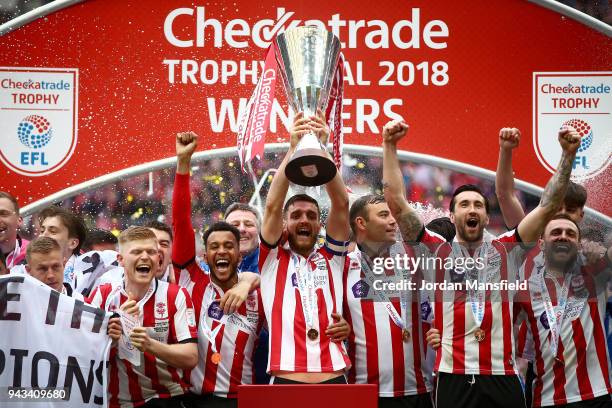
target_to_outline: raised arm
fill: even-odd
[[[176,274],[180,271],[180,267],[183,267],[195,258],[195,236],[191,220],[191,208],[190,179],[191,158],[197,146],[197,135],[192,132],[185,132],[176,134],[177,168],[173,193],[172,210],[173,233],[174,235],[173,243],[172,262],[176,266],[175,273],[176,283],[180,279]]]
[[[557,169],[547,184],[541,198],[539,205],[526,216],[520,223],[517,228],[520,236],[523,242],[535,242],[541,235],[546,225],[559,210],[563,202],[570,179],[572,167],[577,150],[580,145],[580,137],[574,128],[568,127],[563,127],[559,132],[558,138],[562,149],[562,155]]]
[[[519,130],[515,128],[502,128],[499,133],[499,142],[500,148],[495,181],[496,194],[504,221],[507,227],[512,228],[516,227],[525,216],[525,213],[520,202],[515,194],[514,183],[514,176],[512,168],[512,150],[518,147],[521,135]]]
[[[285,197],[287,193],[289,185],[289,181],[285,174],[285,169],[288,162],[293,155],[300,135],[303,135],[311,130],[308,119],[304,119],[302,113],[298,113],[295,118],[293,126],[290,130],[290,146],[278,169],[274,176],[267,195],[261,231],[261,235],[266,244],[275,245],[281,237],[283,228],[282,217],[282,211]]]
[[[261,232],[261,236],[266,243],[273,245],[277,243],[281,236],[283,230],[282,213],[284,202],[289,186],[289,182],[285,174],[285,167],[293,155],[297,145],[302,136],[307,133],[313,131],[319,134],[320,139],[326,140],[327,136],[324,129],[321,129],[321,122],[311,118],[304,118],[302,113],[298,113],[295,118],[293,125],[290,131],[290,147],[285,156],[274,177],[267,195]],[[342,196],[346,197],[346,222],[347,228],[346,235],[338,233],[338,237],[332,237],[338,240],[344,240],[348,238],[348,197],[343,182],[338,174],[334,179],[328,183],[327,188],[332,204],[332,209],[340,207],[343,201]],[[342,223],[340,221],[334,221],[331,227],[334,234],[338,228],[334,225]],[[335,211],[340,219],[343,217],[341,209]],[[344,189],[341,194],[339,189]],[[332,213],[330,210],[330,220]],[[328,231],[330,227],[328,224]]]
[[[348,241],[350,232],[349,221],[349,200],[347,190],[342,178],[341,172],[339,170],[333,179],[326,184],[326,190],[330,199],[331,205],[327,220],[326,233],[332,238],[339,241]],[[323,113],[319,110],[318,115],[309,123],[324,146],[329,136],[329,128],[325,122]],[[329,152],[325,150],[330,160],[333,160]]]
[[[423,228],[423,223],[420,217],[416,212],[409,204],[405,196],[405,186],[397,155],[397,142],[403,138],[408,130],[408,125],[403,121],[390,121],[383,127],[383,186],[385,199],[394,217],[398,223],[404,241],[409,242],[415,242]]]

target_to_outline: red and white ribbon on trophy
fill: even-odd
[[[268,49],[266,56],[263,72],[240,120],[237,138],[237,147],[242,169],[245,172],[245,164],[249,162],[256,156],[260,160],[264,152],[265,138],[268,130],[271,111],[274,99],[278,68],[275,56],[275,46],[273,42]]]
[[[331,137],[331,141],[333,149],[333,159],[339,171],[342,164],[343,135],[342,130],[342,118],[344,71],[344,58],[342,53],[340,53],[337,66],[335,71],[331,90],[325,116],[333,131]],[[332,116],[329,115],[333,112],[333,128],[331,125]]]

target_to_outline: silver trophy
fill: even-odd
[[[325,112],[328,104],[333,77],[337,66],[341,47],[339,39],[330,32],[314,26],[301,26],[289,30],[277,36],[276,41],[276,57],[286,93],[289,106],[296,112],[303,112],[304,117],[315,116],[318,108]],[[335,164],[326,153],[325,148],[314,133],[304,135],[297,146],[295,153],[287,165],[285,172],[288,179],[293,183],[305,186],[317,186],[322,185],[332,180],[337,171]]]

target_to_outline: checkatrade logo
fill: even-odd
[[[562,153],[557,138],[558,130],[564,126],[572,126],[581,136],[581,145],[577,151],[572,170],[572,180],[583,180],[595,177],[608,167],[612,159],[612,72],[568,72],[566,73],[534,73],[534,147],[539,160],[545,168],[551,172],[555,171]]]
[[[16,173],[32,177],[48,175],[56,171],[69,161],[76,147],[77,139],[77,99],[78,71],[74,69],[54,69],[11,67],[0,67],[0,134],[15,136],[0,138],[0,161],[8,168]]]

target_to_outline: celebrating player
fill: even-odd
[[[173,262],[177,281],[189,291],[193,299],[198,323],[199,353],[198,365],[191,373],[192,394],[186,402],[193,407],[219,406],[236,407],[237,385],[253,383],[253,373],[252,358],[260,330],[265,321],[258,291],[259,276],[252,272],[238,273],[238,266],[241,260],[240,247],[240,232],[233,226],[224,222],[215,223],[204,233],[205,259],[210,269],[209,274],[202,271],[195,259],[195,236],[191,222],[191,203],[189,177],[192,156],[197,146],[197,135],[191,131],[176,135],[177,168],[173,196],[173,213],[174,235]]]
[[[612,248],[603,256],[596,245],[585,244],[580,252],[580,228],[568,214],[559,214],[549,222],[539,243],[541,254],[526,261],[520,274],[527,280],[528,288],[517,296],[517,303],[521,309],[519,320],[524,318],[534,343],[535,355],[534,364],[533,407],[551,406],[612,407],[610,398],[611,389],[604,324],[607,296],[607,285],[612,264]]]
[[[75,289],[76,285],[74,281],[74,265],[80,252],[81,245],[85,242],[86,236],[86,228],[83,219],[66,209],[55,206],[50,206],[41,211],[38,216],[40,223],[40,236],[44,236],[53,238],[60,244],[65,258],[64,281],[69,284]]]
[[[28,274],[37,279],[58,292],[63,293],[69,296],[74,296],[80,300],[84,299],[78,292],[73,292],[72,288],[69,284],[64,282],[64,270],[65,258],[62,252],[62,249],[58,242],[52,238],[42,236],[33,240],[28,246],[26,252],[26,256],[27,264],[24,266]]]
[[[431,370],[424,365],[426,344],[424,340],[421,319],[419,291],[402,291],[399,296],[389,299],[373,287],[373,281],[380,276],[374,276],[373,260],[377,258],[392,257],[398,246],[403,254],[407,252],[401,243],[396,245],[397,224],[382,196],[368,195],[359,198],[352,205],[350,211],[350,223],[358,248],[349,254],[349,262],[345,272],[345,313],[354,330],[349,337],[348,350],[353,365],[349,373],[349,383],[378,385],[379,407],[431,407]],[[417,283],[418,278],[409,271],[395,270],[394,277],[413,279]]]
[[[316,200],[305,194],[293,196],[282,206],[290,184],[285,174],[285,167],[295,151],[298,141],[307,132],[315,132],[319,138],[327,138],[329,130],[322,117],[303,118],[302,114],[297,114],[290,133],[290,147],[275,175],[267,196],[261,236],[259,263],[261,275],[261,291],[270,334],[270,354],[268,368],[275,384],[300,383],[345,383],[344,370],[351,365],[342,343],[333,342],[337,328],[328,329],[333,320],[340,320],[342,311],[342,275],[349,235],[348,209],[348,196],[339,172],[326,186],[331,203],[327,224],[325,243],[321,248],[314,248],[321,227],[320,210]],[[279,242],[283,233],[287,234],[288,247],[280,247]]]
[[[146,227],[130,227],[119,235],[119,261],[125,272],[123,281],[104,284],[95,290],[90,299],[90,304],[117,313],[128,302],[135,302],[140,313],[139,323],[132,331],[123,333],[129,340],[126,351],[121,348],[122,341],[111,350],[109,391],[111,407],[145,406],[158,407],[181,407],[182,401],[177,398],[184,394],[189,385],[183,378],[182,369],[192,369],[197,363],[198,357],[196,324],[191,300],[186,290],[176,285],[155,279],[160,265],[159,247],[155,234]],[[118,318],[113,318],[109,325],[109,332],[116,341],[122,335],[118,327]],[[123,355],[133,345],[139,352]]]
[[[472,268],[464,273],[458,273],[456,269],[437,267],[432,278],[434,282],[463,282],[466,278],[487,283],[514,280],[525,252],[520,249],[520,243],[535,242],[549,219],[557,212],[567,189],[573,161],[580,139],[575,129],[562,128],[558,135],[563,154],[557,171],[548,183],[538,207],[526,216],[514,230],[494,238],[490,244],[483,244],[483,231],[488,222],[489,207],[487,199],[476,186],[460,186],[454,193],[450,204],[451,220],[456,226],[455,244],[444,246],[442,238],[424,228],[422,221],[405,199],[405,190],[397,156],[397,142],[407,133],[408,125],[402,121],[391,121],[383,129],[383,176],[386,199],[405,239],[411,242],[419,241],[432,246],[436,258],[454,261],[472,259],[473,266],[480,258],[484,268]],[[502,290],[495,293],[499,300],[492,301],[492,295],[480,290],[458,291],[435,291],[434,327],[428,334],[428,340],[437,350],[435,369],[438,373],[437,407],[468,407],[486,404],[501,407],[524,406],[524,398],[515,367],[512,321],[512,292]]]

